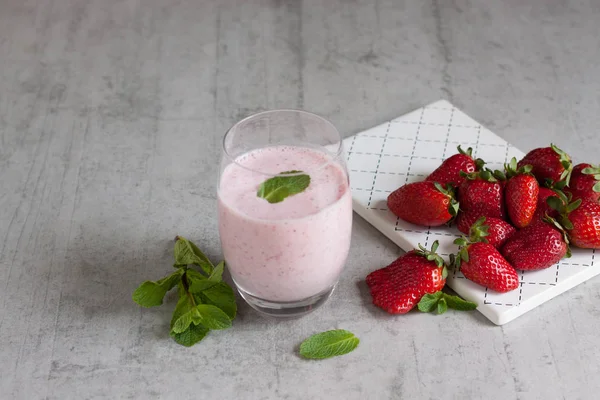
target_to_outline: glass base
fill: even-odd
[[[267,316],[279,318],[294,318],[303,316],[311,312],[326,302],[335,289],[335,285],[322,292],[308,298],[302,300],[290,302],[275,302],[258,298],[246,292],[236,285],[238,291],[244,300],[254,309]]]

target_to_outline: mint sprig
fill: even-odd
[[[270,203],[277,203],[281,202],[288,197],[303,192],[310,184],[310,176],[301,171],[294,170],[282,172],[279,175],[266,180],[258,187],[257,196],[266,200]]]
[[[424,295],[418,304],[419,311],[428,313],[436,311],[437,314],[442,314],[446,312],[448,308],[460,311],[468,311],[476,309],[477,305],[476,303],[465,300],[457,296],[450,295],[441,291]]]
[[[223,261],[215,266],[210,261],[194,243],[182,237],[178,236],[175,243],[174,254],[176,271],[157,281],[145,281],[134,292],[132,297],[135,302],[144,307],[153,307],[161,305],[167,292],[177,286],[179,298],[174,310],[170,326],[170,335],[177,343],[189,347],[202,340],[210,330],[218,330],[230,328],[238,310],[234,293],[231,287],[222,280],[224,265]]]
[[[359,345],[359,339],[352,333],[348,331],[339,329],[341,330],[332,330],[316,334],[310,337],[303,342],[300,347],[300,355],[309,359],[323,359],[346,354],[354,350]]]

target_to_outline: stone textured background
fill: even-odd
[[[433,398],[462,399],[595,398],[599,389],[600,278],[593,279],[505,326],[496,328],[478,313],[390,317],[372,306],[364,281],[365,274],[392,261],[401,251],[362,219],[355,217],[351,257],[335,295],[322,309],[300,320],[277,322],[264,319],[240,302],[240,313],[231,330],[213,333],[193,349],[181,348],[168,338],[169,307],[143,311],[131,301],[131,291],[144,279],[156,279],[171,268],[172,238],[178,233],[197,241],[215,261],[221,257],[216,225],[215,188],[221,137],[232,123],[259,110],[286,107],[309,109],[331,119],[346,136],[444,97],[524,151],[553,141],[581,161],[598,161],[600,114],[600,3],[594,0],[468,1],[316,1],[0,0],[0,239],[0,399],[187,398],[300,399],[324,398],[367,399]],[[319,362],[300,360],[294,350],[307,335],[332,328],[348,328],[363,340],[351,355]]]

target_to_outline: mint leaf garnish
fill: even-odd
[[[473,302],[465,300],[457,296],[449,295],[444,293],[444,298],[449,308],[456,310],[463,311],[468,311],[473,310],[477,308],[477,304]]]
[[[196,271],[192,270],[187,270],[186,277],[188,281],[189,292],[194,293],[199,293],[217,284],[218,282],[211,281],[208,277]]]
[[[136,303],[143,307],[152,307],[161,305],[164,297],[168,291],[172,289],[179,282],[184,271],[178,270],[168,276],[157,281],[156,282],[150,281],[143,282],[133,293],[132,298]]]
[[[442,314],[446,312],[448,308],[448,306],[445,298],[443,297],[438,301],[437,306],[437,314]]]
[[[187,347],[189,347],[195,344],[203,339],[209,331],[209,329],[201,325],[197,325],[191,324],[184,332],[178,333],[171,332],[170,335],[177,343]]]
[[[463,299],[457,296],[450,295],[441,291],[431,294],[425,294],[417,305],[419,311],[428,313],[435,311],[439,314],[442,314],[446,312],[448,308],[460,311],[469,311],[477,308],[477,304]]]
[[[346,354],[354,350],[359,345],[359,339],[351,332],[344,330],[332,330],[316,334],[310,337],[303,342],[300,347],[300,355],[305,358],[314,359],[323,359]]]
[[[210,329],[217,330],[230,328],[232,324],[228,315],[219,308],[213,305],[205,304],[198,304],[192,311],[192,319],[194,324],[201,324]]]
[[[417,306],[419,311],[428,313],[435,310],[438,302],[443,295],[443,292],[439,291],[432,294],[425,294],[420,301]]]
[[[302,173],[302,171],[293,170],[282,172],[277,176],[268,179],[261,184],[257,192],[257,196],[266,200],[270,203],[277,203],[282,201],[289,196],[303,192],[310,184],[310,176],[306,174]],[[298,175],[284,176],[288,174],[300,174]]]
[[[176,286],[179,298],[173,312],[170,327],[170,335],[178,343],[184,346],[191,346],[203,339],[210,330],[217,330],[229,328],[236,314],[237,308],[233,291],[231,287],[221,280],[225,262],[221,262],[215,267],[195,244],[182,237],[177,237],[174,251],[176,271],[155,282],[147,281],[141,284],[134,292],[132,297],[135,302],[145,307],[157,306],[162,304],[165,294]],[[199,267],[201,271],[195,270],[193,266]]]
[[[222,280],[222,276],[224,269],[224,261],[221,261],[213,270],[209,277],[208,278],[209,281],[216,282],[221,282]]]
[[[205,273],[210,274],[214,267],[210,261],[195,244],[183,237],[177,236],[174,250],[175,264],[177,268],[187,265],[193,264],[199,266]]]
[[[235,318],[237,310],[234,293],[231,287],[224,282],[221,282],[204,290],[198,295],[204,303],[213,305],[219,308],[229,316],[232,320]]]

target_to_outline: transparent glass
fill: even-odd
[[[328,121],[314,114],[296,110],[275,110],[252,115],[233,126],[224,136],[218,190],[218,209],[220,237],[225,260],[238,291],[250,306],[265,314],[282,317],[292,317],[306,314],[325,302],[333,291],[345,264],[349,250],[352,220],[352,204],[342,139],[336,128]],[[284,177],[304,174],[310,176],[310,185],[301,192],[287,197],[280,202],[272,203],[257,195],[258,187],[264,182],[283,173]]]

